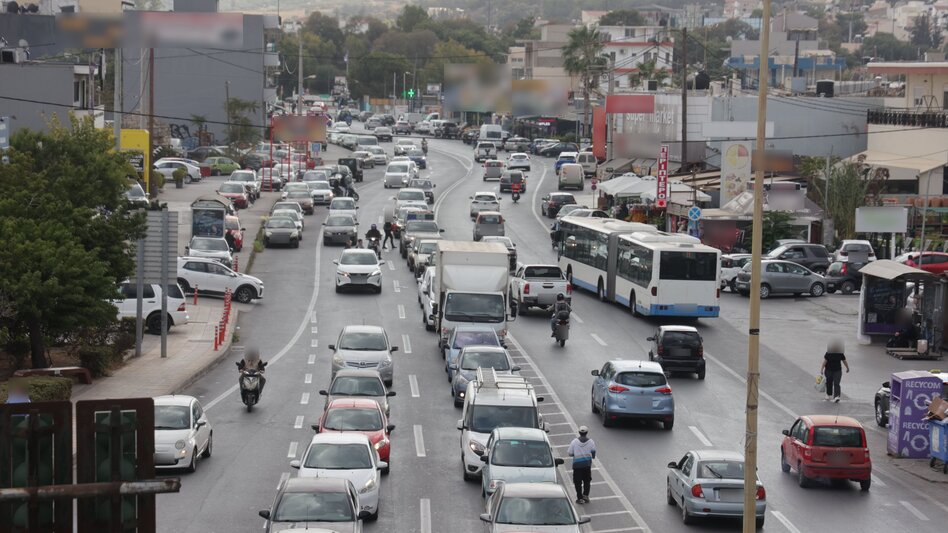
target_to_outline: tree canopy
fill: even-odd
[[[629,9],[621,9],[608,12],[599,19],[599,26],[641,26],[646,25],[646,21],[637,11]]]
[[[859,53],[863,56],[870,56],[879,58],[887,61],[910,60],[914,60],[918,58],[918,49],[910,43],[901,41],[891,34],[880,32],[864,40]]]
[[[107,325],[116,318],[116,310],[109,300],[115,297],[117,284],[131,275],[133,270],[132,243],[144,233],[144,218],[129,211],[124,194],[128,187],[126,176],[132,171],[125,156],[114,151],[110,130],[95,129],[91,119],[81,120],[71,118],[69,127],[52,120],[49,133],[20,130],[10,138],[10,164],[0,166],[0,230],[4,244],[0,248],[0,297],[12,307],[11,330],[15,335],[29,338],[31,359],[34,369],[48,366],[45,355],[47,343],[81,328]]]
[[[404,6],[402,12],[398,17],[396,21],[396,27],[401,31],[407,33],[411,32],[420,24],[430,19],[426,10],[420,6],[408,4]]]

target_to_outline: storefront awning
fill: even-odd
[[[605,194],[614,195],[620,194],[631,188],[636,184],[641,181],[641,178],[635,175],[627,174],[608,180],[601,182],[598,187],[599,191]]]
[[[859,270],[860,274],[891,280],[912,281],[920,281],[934,279],[933,275],[925,271],[890,260],[877,260],[867,264]]]
[[[630,170],[632,161],[631,159],[623,158],[617,158],[606,161],[601,167],[606,175],[610,175],[621,174]]]
[[[850,157],[849,161],[856,162],[860,161],[868,165],[875,167],[892,167],[912,170],[919,173],[927,172],[945,166],[947,162],[936,160],[890,153],[872,150],[866,150]]]

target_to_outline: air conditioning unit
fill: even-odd
[[[656,80],[647,80],[646,83],[646,87],[647,91],[651,92],[655,92],[658,91],[658,81]]]
[[[27,52],[21,48],[5,48],[0,50],[0,63],[22,63],[28,60]]]

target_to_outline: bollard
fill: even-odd
[[[239,258],[236,256],[235,255],[233,262],[233,268],[234,272],[239,272]]]
[[[214,348],[214,351],[218,351],[219,347],[219,341],[220,337],[219,330],[218,326],[215,326]]]
[[[198,285],[195,285],[194,290],[193,305],[198,305],[198,294],[199,288],[198,290]]]
[[[226,321],[222,320],[218,328],[219,335],[218,342],[219,345],[223,345],[226,332]]]

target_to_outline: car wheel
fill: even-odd
[[[666,500],[668,505],[673,506],[677,504],[677,502],[672,493],[670,484],[666,483]]]
[[[764,525],[765,520],[765,516],[760,516],[755,519],[755,525],[756,529],[762,529]]]
[[[869,491],[871,484],[871,477],[870,479],[862,480],[859,481],[861,491],[865,492]]]
[[[202,458],[207,458],[211,457],[212,453],[213,435],[213,431],[209,436],[208,442],[205,450],[201,455]]]
[[[264,241],[264,246],[265,248],[269,248],[270,247],[270,243],[269,239],[265,238]]]
[[[782,472],[787,473],[789,473],[791,469],[790,465],[787,463],[785,455],[783,449],[781,449],[780,465],[781,467]]]
[[[855,285],[853,282],[849,281],[845,281],[841,286],[841,290],[843,294],[851,294],[855,289]]]
[[[612,426],[612,422],[609,418],[609,414],[606,407],[604,399],[600,406],[600,410],[601,420],[603,427],[608,427]]]
[[[798,462],[797,467],[797,481],[799,486],[806,489],[809,485],[809,479],[804,473],[802,468],[802,464]]]
[[[825,289],[824,285],[821,283],[814,283],[810,289],[810,295],[814,297],[819,297],[824,295]]]
[[[471,481],[475,479],[474,476],[468,473],[465,465],[463,456],[462,454],[460,464],[461,462],[462,476],[464,481]]]
[[[186,471],[193,474],[196,470],[196,459],[198,454],[196,446],[192,451],[190,462],[186,468]]]
[[[590,395],[591,397],[590,407],[591,405],[591,411],[594,415],[598,413],[598,410],[593,394],[592,390]]]
[[[292,242],[293,249],[294,248],[299,248],[300,243],[299,240],[296,240]]]
[[[875,420],[878,426],[882,427],[886,427],[888,420],[888,415],[883,409],[881,401],[877,400],[875,402]]]
[[[701,369],[701,370],[697,372],[697,378],[700,380],[704,380],[706,375],[706,369]]]
[[[765,299],[769,297],[771,293],[771,289],[769,285],[765,284],[761,284],[760,289],[760,297],[761,299]]]
[[[737,292],[736,285],[736,281],[737,280],[733,279],[729,281],[728,280],[727,285],[728,287],[732,293]]]
[[[674,418],[669,419],[671,420],[666,420],[662,421],[663,425],[663,429],[667,431],[672,429],[674,426]]]
[[[692,514],[688,511],[685,503],[683,498],[681,506],[682,516],[682,524],[689,525],[694,523],[694,518]]]
[[[601,278],[600,278],[597,285],[597,295],[600,301],[606,302],[606,296],[603,282]]]
[[[161,334],[161,315],[160,311],[157,311],[148,316],[146,320],[145,326],[147,330],[150,334],[158,335]],[[171,321],[169,316],[168,326],[170,330]]]
[[[241,303],[250,303],[256,296],[256,291],[252,287],[244,285],[238,288],[234,295],[236,300]]]

